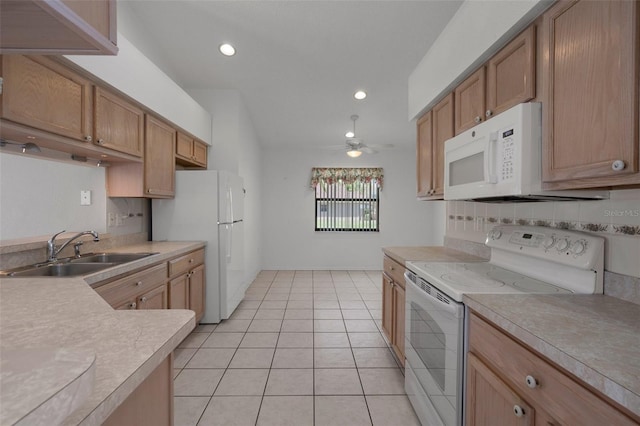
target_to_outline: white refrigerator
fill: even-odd
[[[244,229],[243,219],[244,197],[243,181],[241,177],[227,172],[179,170],[175,178],[175,198],[168,200],[153,199],[152,204],[152,241],[177,241],[204,240],[207,244],[205,250],[206,280],[206,300],[205,313],[200,323],[218,323],[222,319],[228,319],[243,298],[248,284],[244,283]]]

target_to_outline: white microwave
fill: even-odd
[[[474,200],[490,202],[529,201],[588,199],[608,199],[608,191],[542,191],[541,150],[542,130],[541,103],[522,103],[450,139],[445,142],[445,175],[444,200]]]

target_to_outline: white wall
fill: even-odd
[[[244,180],[244,186],[246,191],[244,208],[245,238],[245,282],[251,282],[262,268],[261,251],[262,247],[261,220],[263,199],[261,193],[262,167],[261,160],[261,147],[250,117],[238,90],[188,89],[189,94],[205,108],[212,115],[212,146],[209,152],[208,168],[214,170],[226,170],[240,175]]]
[[[485,61],[511,38],[515,35],[553,2],[549,0],[488,1],[467,0],[461,6],[435,42],[409,77],[409,120],[416,118],[425,110],[433,105],[442,94],[450,91],[465,78],[467,74]]]
[[[25,156],[0,153],[0,240],[5,240],[38,236],[49,236],[60,230],[74,231],[95,230],[100,233],[106,232],[106,205],[105,168],[83,166],[33,158]],[[80,190],[92,190],[92,206],[80,206]]]
[[[387,246],[443,245],[445,202],[421,202],[416,200],[415,153],[414,149],[383,151],[374,155],[364,154],[357,159],[348,158],[343,151],[334,152],[321,150],[264,149],[262,190],[264,208],[262,212],[263,238],[263,269],[381,269],[383,256],[380,248]],[[384,186],[380,196],[380,233],[341,232],[314,232],[314,192],[309,186],[311,167],[384,167]]]

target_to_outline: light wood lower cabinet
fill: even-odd
[[[190,309],[194,311],[196,315],[196,322],[199,322],[203,317],[205,308],[206,284],[204,258],[204,250],[198,250],[191,253],[173,259],[168,262],[168,268],[170,280],[169,285],[169,308],[174,309]]]
[[[94,287],[96,292],[106,300],[110,305],[116,309],[135,309],[142,308],[141,303],[141,298],[146,297],[144,303],[148,308],[147,300],[158,296],[155,292],[159,288],[163,288],[166,296],[167,269],[167,265],[163,263],[128,275],[124,277],[99,284]],[[154,305],[158,302],[154,299]]]
[[[383,292],[382,299],[382,328],[395,354],[402,365],[404,365],[405,353],[405,298],[404,267],[386,255],[383,260],[384,267],[384,271],[382,275],[382,286]]]
[[[138,297],[138,309],[168,309],[168,289],[166,284],[162,284]]]
[[[467,426],[519,425],[608,425],[625,426],[637,425],[640,419],[632,419],[617,408],[603,396],[592,392],[587,386],[500,330],[473,312],[470,317],[466,399],[467,415]]]
[[[174,424],[173,419],[173,360],[171,354],[159,365],[107,419],[102,425],[107,426],[170,426]]]

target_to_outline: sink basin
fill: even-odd
[[[99,254],[90,254],[84,255],[79,258],[72,259],[68,262],[73,263],[124,263],[133,261],[147,257],[157,253],[101,253]]]
[[[31,276],[35,277],[39,276],[44,277],[66,277],[79,276],[88,274],[117,265],[117,263],[103,263],[71,263],[51,264],[27,268],[21,268],[12,272],[7,273],[7,277],[24,277]]]

